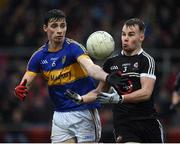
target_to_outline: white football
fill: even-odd
[[[86,44],[86,47],[88,51],[89,55],[98,60],[102,60],[106,58],[111,55],[114,50],[115,46],[115,43],[113,37],[108,33],[104,31],[97,31],[93,33],[88,37]]]

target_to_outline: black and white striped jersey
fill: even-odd
[[[154,79],[156,79],[155,68],[155,62],[153,58],[147,53],[143,50],[141,49],[139,53],[136,55],[132,56],[128,56],[124,55],[122,50],[120,55],[110,58],[104,63],[103,68],[106,72],[111,73],[115,71],[121,71],[121,75],[127,77],[126,83],[122,85],[117,88],[116,86],[116,89],[119,94],[127,94],[137,90],[141,88],[140,77],[148,77]],[[154,107],[153,96],[152,94],[151,98],[147,101],[136,103],[120,103],[116,105],[113,106],[113,110],[114,118],[115,121],[134,120],[139,119],[149,119],[156,118],[157,114]]]

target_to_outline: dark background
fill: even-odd
[[[81,43],[85,46],[87,38],[91,33],[97,30],[103,30],[109,32],[114,38],[116,45],[115,53],[121,51],[120,35],[123,22],[128,19],[134,17],[139,17],[146,23],[146,37],[143,44],[144,50],[151,54],[156,60],[158,72],[157,77],[157,85],[155,89],[156,97],[155,96],[156,107],[159,113],[160,119],[164,128],[165,142],[180,142],[180,108],[173,110],[169,109],[174,82],[175,78],[180,67],[180,52],[179,48],[180,34],[180,13],[179,0],[166,0],[162,1],[152,0],[93,0],[39,0],[34,1],[26,0],[0,0],[0,142],[50,142],[50,135],[52,115],[52,104],[48,96],[47,87],[44,81],[40,77],[35,81],[31,91],[25,102],[20,102],[13,94],[14,89],[21,79],[25,71],[27,62],[34,51],[36,51],[46,40],[46,36],[43,32],[42,25],[43,14],[49,10],[55,8],[61,9],[67,14],[68,28],[67,36]],[[111,111],[111,106],[104,105],[100,112],[103,129],[101,142],[114,142]],[[101,65],[104,61],[94,61]]]

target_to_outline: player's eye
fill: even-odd
[[[59,26],[62,28],[63,28],[67,25],[64,23],[63,23]]]
[[[58,24],[55,23],[51,25],[51,28],[55,28],[58,27]]]
[[[122,33],[121,36],[126,36],[126,34],[124,33]]]
[[[133,33],[129,33],[128,36],[134,36],[135,35],[134,31]]]

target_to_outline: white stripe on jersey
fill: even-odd
[[[121,74],[124,75],[131,75],[131,74],[135,75],[139,75],[139,73],[133,72],[128,72],[126,73]]]
[[[148,77],[156,80],[156,76],[151,74],[143,73],[141,73],[140,77]]]
[[[128,75],[130,77],[140,77],[140,74],[138,73],[133,72],[129,72],[127,73],[123,73],[122,76],[124,76]]]
[[[148,74],[154,75],[155,69],[155,62],[153,58],[148,54],[144,51],[142,53],[146,58],[147,56],[148,62],[149,60],[149,65]]]

